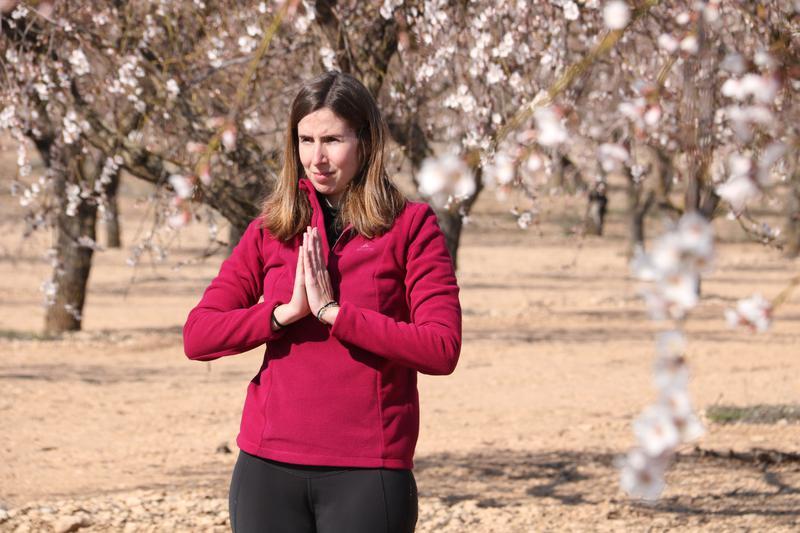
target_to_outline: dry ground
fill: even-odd
[[[506,208],[486,194],[463,238],[459,274],[464,312],[464,343],[459,368],[451,377],[420,377],[422,424],[415,471],[421,496],[419,531],[470,532],[569,531],[790,531],[800,529],[800,463],[769,464],[708,457],[687,446],[671,470],[663,500],[652,507],[628,500],[618,489],[614,459],[633,444],[630,421],[655,396],[649,380],[656,332],[661,326],[647,320],[627,270],[621,216],[614,211],[607,239],[565,236],[573,221],[559,213],[581,213],[581,201],[567,197],[553,201],[540,229],[517,230]],[[0,530],[163,531],[225,531],[227,486],[235,455],[235,438],[247,382],[259,367],[261,350],[209,363],[190,362],[182,354],[181,328],[186,315],[218,268],[221,256],[194,261],[205,245],[205,229],[195,225],[177,236],[166,263],[143,262],[136,270],[124,265],[130,249],[96,254],[85,312],[84,332],[48,340],[37,335],[44,320],[39,286],[49,273],[42,254],[51,237],[41,234],[22,242],[18,208],[2,187],[0,243],[0,509]],[[693,398],[701,412],[717,403],[742,405],[800,403],[800,293],[778,310],[773,331],[763,335],[727,330],[722,309],[757,290],[773,298],[798,270],[798,264],[760,246],[743,242],[729,222],[717,223],[723,238],[715,272],[703,282],[704,298],[688,322]],[[724,425],[709,423],[707,435],[698,443],[703,449],[720,451],[770,448],[800,452],[800,424]],[[143,192],[134,188],[123,205],[125,241],[128,247],[147,210],[132,201]]]

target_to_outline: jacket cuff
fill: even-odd
[[[353,304],[346,302],[339,305],[339,309],[335,320],[331,329],[331,335],[342,341],[351,342],[353,334],[353,322],[352,318],[353,310]]]

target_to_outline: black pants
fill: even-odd
[[[418,506],[416,483],[412,471],[377,468],[346,468],[294,465],[260,458],[241,451],[233,472],[229,496],[229,507],[231,526],[234,533],[413,533],[416,525]]]

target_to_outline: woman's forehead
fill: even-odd
[[[318,136],[353,133],[353,130],[347,121],[335,113],[329,108],[323,107],[303,117],[298,123],[298,135]]]

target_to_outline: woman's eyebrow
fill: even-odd
[[[328,133],[330,134],[321,135],[319,139],[325,140],[329,140],[334,139],[339,140],[347,136],[347,133]],[[298,133],[298,138],[303,139],[311,139],[315,136],[308,134]]]

